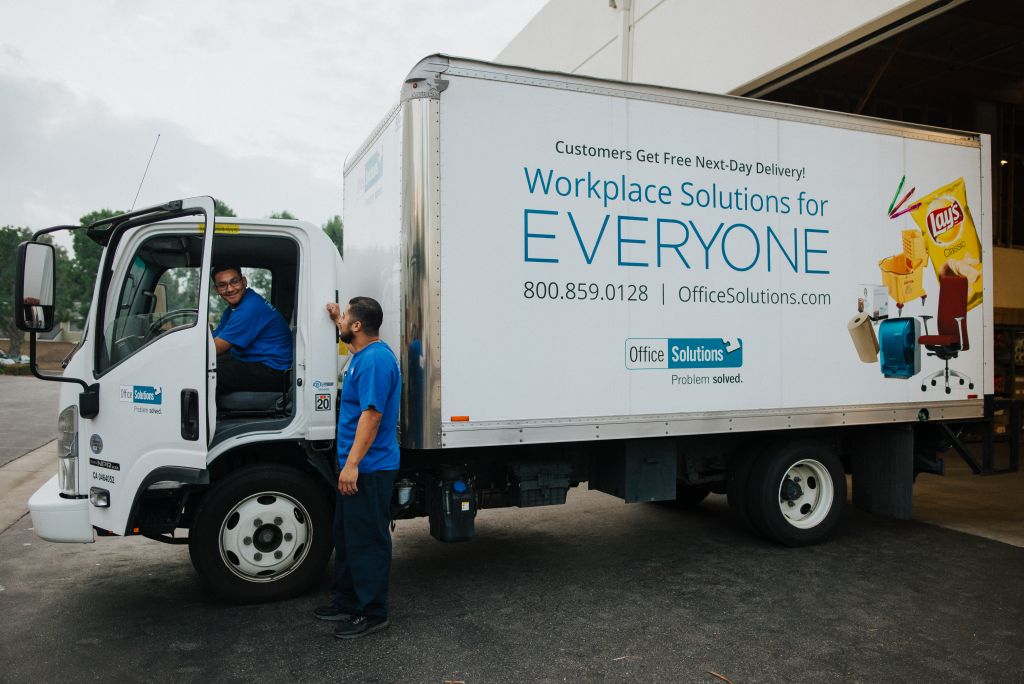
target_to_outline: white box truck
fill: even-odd
[[[786,545],[817,543],[832,533],[846,502],[846,473],[853,473],[855,502],[906,517],[914,471],[936,468],[931,430],[947,421],[979,418],[991,390],[990,152],[988,136],[925,128],[811,109],[432,56],[413,68],[396,105],[344,167],[344,262],[321,229],[300,221],[216,219],[210,197],[174,201],[83,228],[104,247],[85,335],[63,371],[58,424],[58,474],[29,501],[35,531],[51,541],[92,542],[95,535],[139,535],[188,545],[196,570],[227,599],[268,601],[310,588],[328,561],[336,463],[334,445],[338,384],[346,357],[323,305],[367,294],[384,305],[383,339],[400,355],[404,384],[400,430],[403,460],[392,507],[395,518],[428,516],[432,535],[448,542],[471,538],[477,509],[564,503],[567,489],[582,483],[630,501],[698,502],[710,492],[726,493],[739,521]],[[217,322],[208,273],[216,263],[237,263],[292,326],[296,354],[288,383],[276,392],[216,396],[216,358],[208,324]],[[53,250],[37,240],[21,246],[16,294],[22,326],[32,335],[53,325]]]

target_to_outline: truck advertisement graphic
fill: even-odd
[[[442,416],[472,413],[472,421],[500,421],[569,415],[612,416],[916,402],[933,390],[927,401],[977,398],[984,374],[981,341],[983,334],[983,255],[967,206],[978,206],[982,193],[977,144],[942,144],[888,133],[825,125],[546,88],[518,88],[515,107],[508,106],[503,82],[460,78],[444,93],[440,129],[448,154],[442,157],[442,293],[442,348],[462,362],[443,375]],[[921,379],[945,368],[945,361],[920,343],[926,316],[933,334],[945,312],[939,310],[943,277],[968,280],[970,314],[964,316],[965,337],[980,341],[950,361],[971,383],[922,387]],[[890,216],[890,200],[901,176],[933,194],[907,202]],[[483,348],[463,321],[501,333],[504,342]],[[877,293],[888,318],[864,314],[864,288]],[[510,392],[524,376],[544,385],[543,392]],[[891,372],[897,357],[920,358],[912,372]],[[446,164],[444,160],[468,157],[476,149],[480,164]],[[909,246],[888,262],[883,258],[905,243]],[[901,290],[910,274],[912,293]],[[470,310],[472,317],[444,314]]]

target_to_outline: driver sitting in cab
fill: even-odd
[[[282,315],[260,295],[248,287],[247,281],[238,266],[220,266],[213,269],[213,285],[219,295],[228,305],[222,315],[219,325],[212,331],[217,355],[217,395],[243,391],[282,391],[292,360],[292,338],[290,330]]]

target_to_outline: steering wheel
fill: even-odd
[[[198,318],[198,309],[178,309],[161,315],[149,325],[147,332],[146,339],[150,339],[158,335],[164,325],[176,319],[183,319],[182,325],[186,325],[193,324]]]

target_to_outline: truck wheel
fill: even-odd
[[[846,479],[840,460],[832,450],[819,442],[804,440],[777,444],[755,459],[747,485],[747,513],[757,529],[770,538],[788,546],[802,546],[818,543],[827,539],[839,521],[846,502]]]
[[[322,574],[332,550],[332,509],[327,495],[313,478],[295,469],[281,466],[259,466],[239,470],[216,483],[202,501],[189,535],[190,556],[197,572],[218,595],[229,601],[245,603],[275,601],[291,597],[310,589]]]

